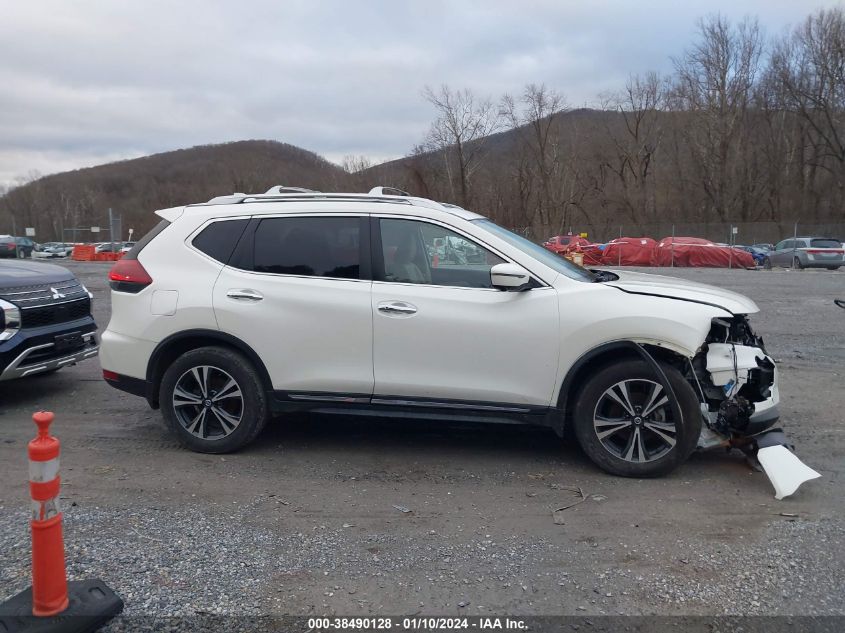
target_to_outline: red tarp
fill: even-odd
[[[543,243],[544,247],[551,251],[559,254],[563,254],[573,247],[591,245],[590,241],[578,235],[566,235],[564,236],[556,236]]]
[[[594,266],[602,264],[600,245],[587,242],[588,243],[571,246],[567,249],[566,253],[580,252],[583,256],[583,266]]]
[[[750,253],[739,249],[725,246],[719,246],[709,241],[700,238],[682,237],[668,237],[662,239],[652,251],[651,266],[669,266],[673,265],[678,267],[755,268],[754,260]]]
[[[583,255],[584,266],[643,266],[680,267],[755,268],[754,260],[750,253],[740,249],[717,245],[707,239],[691,237],[666,237],[659,242],[647,237],[627,237],[617,238],[604,245],[595,244],[586,239],[576,235],[553,237],[542,245],[549,250],[563,256],[579,253]],[[555,243],[560,241],[569,241],[566,245]]]
[[[653,258],[653,252],[657,244],[654,239],[646,237],[637,238],[623,237],[612,240],[606,244],[601,256],[601,263],[605,265],[638,266],[650,266]]]

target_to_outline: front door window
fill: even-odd
[[[393,282],[479,288],[491,288],[490,267],[505,261],[494,253],[452,230],[436,224],[414,220],[392,219],[380,219],[380,227],[382,254],[380,280]]]

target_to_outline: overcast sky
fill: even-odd
[[[600,92],[621,87],[629,74],[651,70],[670,71],[672,59],[692,40],[696,17],[719,11],[733,19],[757,14],[769,34],[778,34],[814,9],[838,3],[808,0],[713,0],[706,2],[631,0],[492,1],[339,2],[268,0],[256,1],[0,0],[0,185],[35,170],[45,174],[194,145],[246,139],[273,139],[298,145],[338,162],[346,154],[365,155],[377,160],[403,156],[423,137],[434,113],[420,95],[423,86],[445,83],[497,98],[504,92],[518,92],[527,82],[543,83],[565,94],[571,106],[596,105]]]

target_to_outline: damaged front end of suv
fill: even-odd
[[[713,318],[711,329],[701,350],[692,360],[694,379],[701,397],[706,426],[717,438],[720,443],[739,437],[754,436],[769,429],[779,418],[779,395],[777,385],[777,371],[774,360],[766,352],[762,338],[753,332],[746,315],[736,315],[731,318]]]
[[[794,454],[782,429],[773,427],[779,419],[779,393],[777,383],[777,369],[774,359],[767,353],[762,337],[754,333],[746,315],[740,314],[729,317],[714,318],[709,332],[700,350],[690,362],[691,378],[700,395],[703,420],[702,431],[698,445],[699,449],[722,447],[744,451],[751,464],[764,470],[772,482],[778,499],[793,493],[801,483],[819,475],[802,463]]]

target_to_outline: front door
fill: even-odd
[[[555,386],[559,347],[558,303],[555,290],[544,285],[520,292],[504,292],[490,286],[490,266],[506,260],[468,237],[441,224],[430,221],[382,217],[374,220],[374,280],[372,288],[374,387],[375,401],[404,397],[434,401],[458,400],[470,403],[501,403],[546,406],[550,403]]]
[[[791,265],[795,250],[795,240],[784,240],[777,244],[773,252],[769,254],[770,261],[775,265],[787,267]]]

